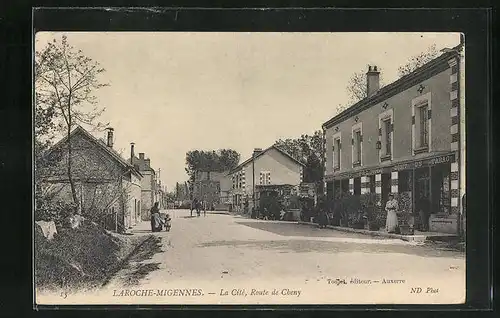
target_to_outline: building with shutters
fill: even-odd
[[[255,189],[256,185],[290,185],[297,186],[302,182],[304,165],[289,154],[275,145],[263,150],[259,148],[254,149],[253,155],[228,173],[233,186],[229,192],[231,197],[231,202],[233,209],[243,211],[246,202],[248,202],[249,212],[252,209]]]
[[[325,155],[324,159],[325,169],[324,181],[327,198],[333,199],[337,193],[349,192],[355,195],[371,192],[376,194],[383,206],[389,193],[394,193],[401,199],[408,198],[413,213],[417,216],[419,207],[427,206],[430,231],[449,233],[455,233],[460,230],[461,208],[461,199],[465,191],[465,173],[464,72],[464,58],[463,45],[451,49],[409,74],[382,88],[379,87],[379,71],[376,66],[370,66],[367,73],[367,98],[360,101],[323,124]]]

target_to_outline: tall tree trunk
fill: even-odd
[[[73,201],[77,208],[76,211],[77,214],[80,214],[81,210],[80,203],[79,203],[73,178],[72,177],[72,151],[70,135],[71,133],[71,114],[68,114],[68,118],[69,118],[67,135],[68,143],[68,153],[67,166],[67,170],[68,178],[70,185]]]

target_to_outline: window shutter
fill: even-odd
[[[393,132],[394,130],[394,125],[391,121],[390,128],[390,132]]]
[[[339,146],[339,150],[341,150],[341,145],[342,145],[340,141]]]
[[[428,112],[428,119],[431,119],[431,109],[428,109],[427,114]]]
[[[412,119],[412,125],[416,124],[415,123],[415,117],[413,114]]]
[[[354,138],[351,138],[351,144],[354,145]]]
[[[379,128],[378,130],[379,136],[382,136],[382,128]]]
[[[363,142],[363,136],[361,133],[360,138],[360,142]]]

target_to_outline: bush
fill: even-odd
[[[86,222],[81,227],[74,229],[61,229],[51,242],[47,241],[41,233],[35,235],[35,281],[37,288],[44,288],[55,289],[63,287],[77,288],[90,286],[101,283],[117,263],[118,255],[120,248],[120,241],[116,238],[94,223]]]
[[[262,216],[266,216],[270,219],[274,219],[279,220],[280,218],[280,212],[283,207],[283,206],[279,199],[276,195],[265,195],[261,197],[259,201],[260,213]],[[266,215],[266,211],[267,209],[267,213]]]
[[[382,208],[377,206],[377,198],[376,194],[372,193],[367,193],[360,196],[361,203],[363,207],[365,217],[367,218],[370,230],[378,230],[384,226],[385,220],[385,214]]]
[[[58,201],[54,201],[48,197],[37,197],[35,204],[35,221],[54,221],[58,227],[60,226],[65,218],[66,218],[76,211],[76,206],[73,202]]]

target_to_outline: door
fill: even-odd
[[[431,190],[431,181],[429,168],[421,168],[415,170],[415,199],[414,203],[416,215],[419,217],[419,221],[425,223],[429,221],[427,220],[424,221],[422,218],[427,219],[430,214]],[[428,227],[428,224],[425,224],[425,227]],[[425,213],[420,213],[421,210]]]
[[[388,199],[388,196],[391,192],[391,184],[392,186],[391,174],[389,173],[385,173],[381,174],[381,187],[382,203],[382,207],[385,207],[385,205]]]

